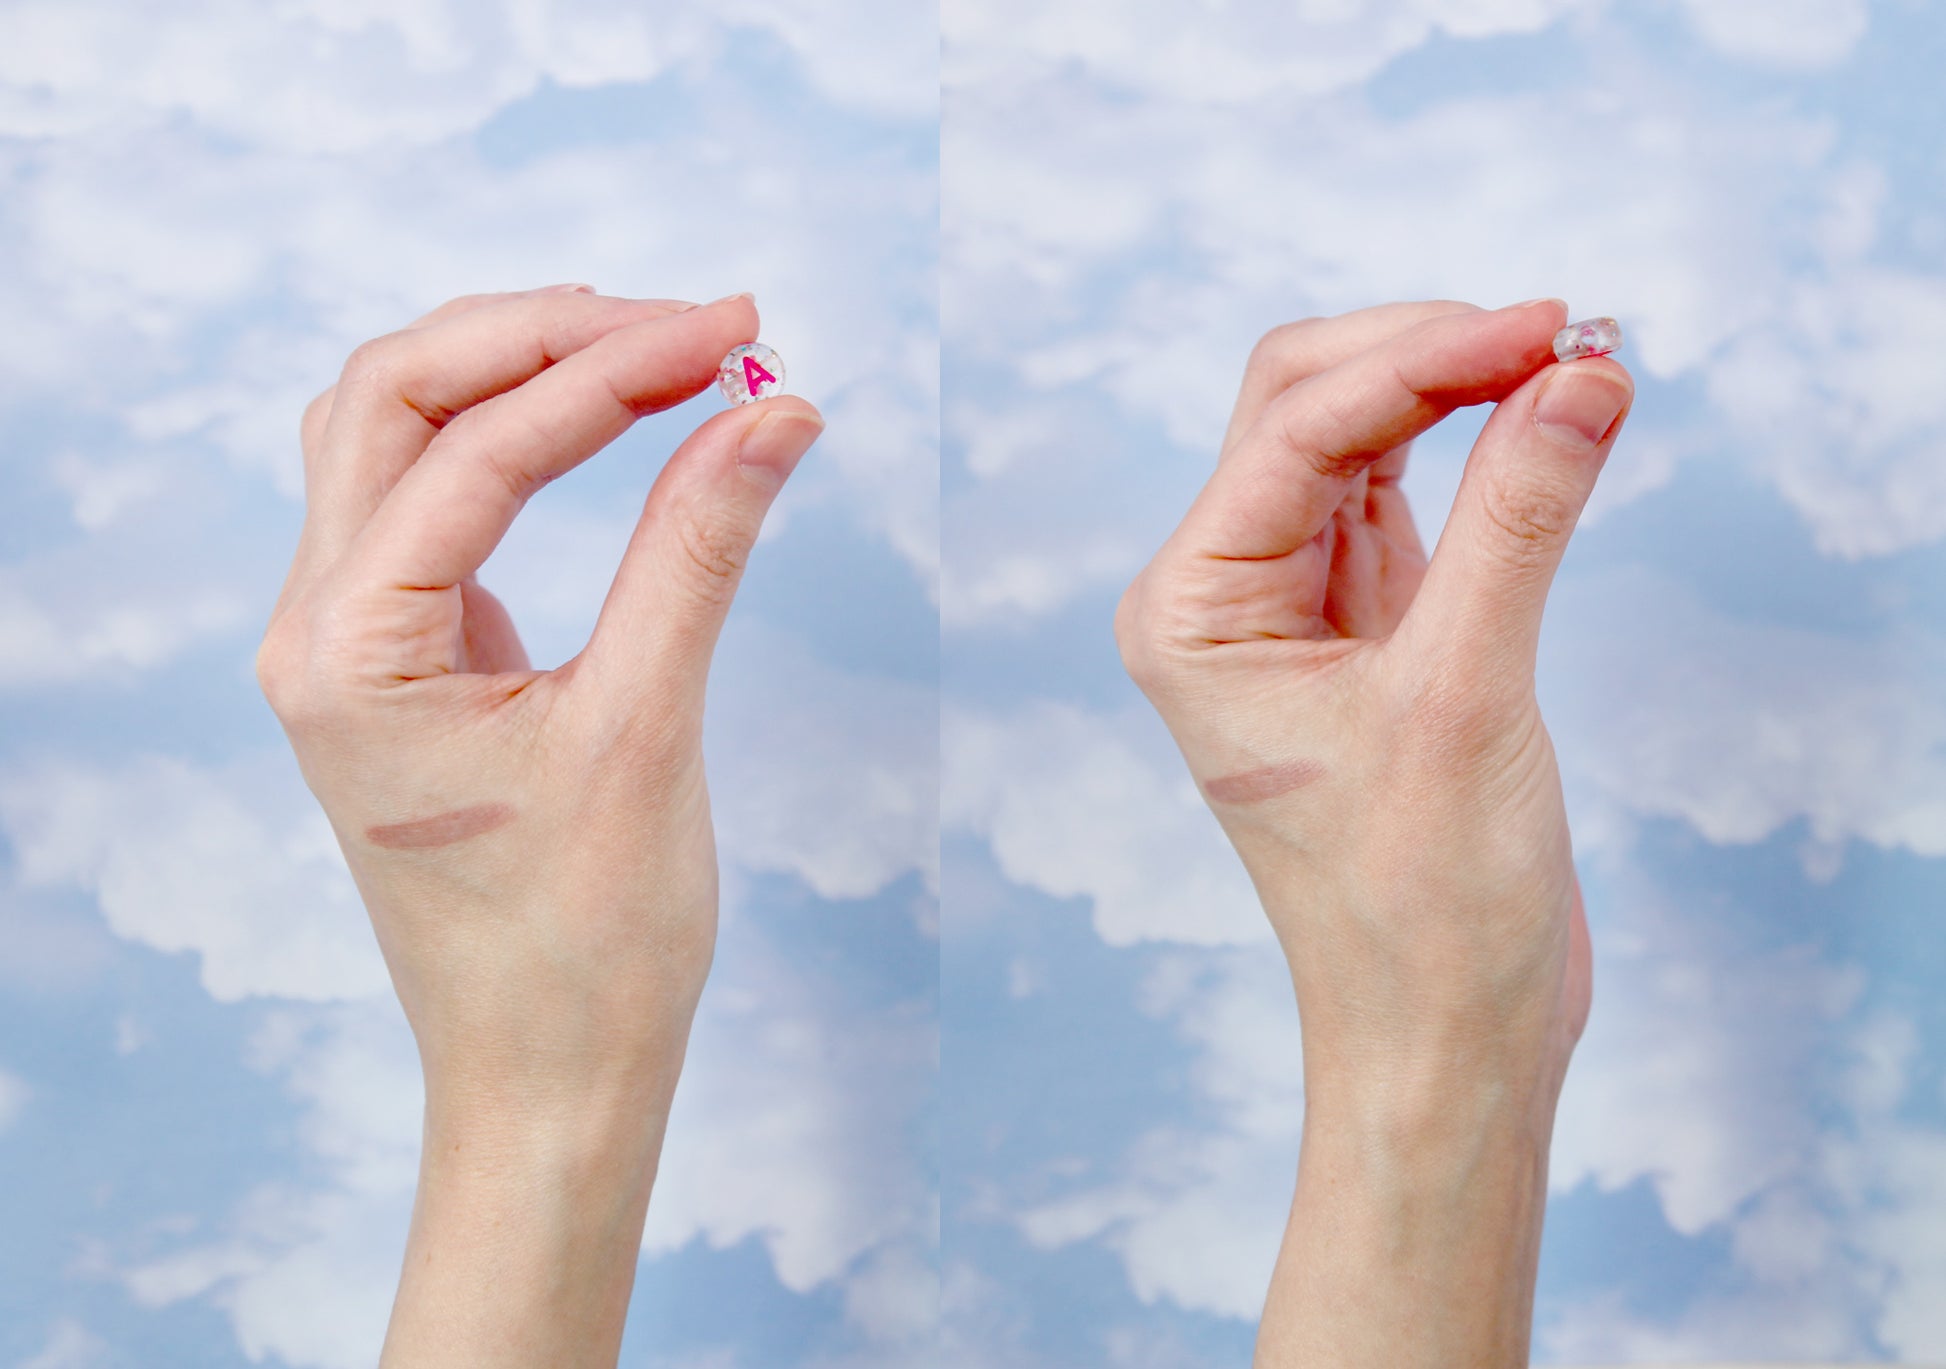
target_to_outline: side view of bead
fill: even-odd
[[[719,388],[732,404],[742,405],[783,392],[785,368],[778,354],[760,341],[733,347],[719,366],[717,378]]]
[[[1601,317],[1570,324],[1559,331],[1553,341],[1553,349],[1558,361],[1564,362],[1585,357],[1608,354],[1622,347],[1622,333],[1617,321],[1610,317]]]

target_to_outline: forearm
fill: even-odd
[[[384,1369],[547,1365],[607,1369],[616,1362],[674,1079],[671,1069],[667,1087],[601,1108],[563,1102],[553,1117],[523,1118],[521,1109],[428,1107],[420,1178],[401,1281],[381,1362]]]
[[[1429,1081],[1409,1098],[1360,1096],[1356,1088],[1308,1100],[1296,1194],[1262,1322],[1254,1363],[1260,1369],[1523,1369],[1527,1360],[1556,1086],[1543,1075],[1531,1083],[1526,1076]]]

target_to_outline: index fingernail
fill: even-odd
[[[1565,301],[1557,297],[1541,297],[1505,307],[1509,311],[1528,308],[1543,304],[1552,304],[1560,307],[1563,313],[1567,313],[1567,305]]]
[[[596,292],[594,285],[583,283],[565,283],[542,288],[542,293],[578,292],[591,294]]]

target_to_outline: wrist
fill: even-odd
[[[564,1094],[552,1108],[536,1109],[525,1097],[495,1100],[490,1091],[437,1092],[429,1087],[420,1175],[399,1295],[382,1364],[500,1369],[545,1362],[570,1366],[613,1366],[622,1333],[668,1109],[668,1097],[621,1090],[603,1096]]]
[[[604,1177],[616,1183],[650,1167],[659,1150],[680,1071],[685,1042],[679,1040],[644,1058],[589,1067],[546,1069],[529,1064],[512,1071],[481,1069],[427,1071],[422,1166],[485,1181],[499,1175],[554,1175],[568,1181]]]
[[[1314,1036],[1307,1021],[1303,1035],[1303,1068],[1307,1129],[1313,1120],[1331,1130],[1364,1137],[1369,1144],[1413,1147],[1467,1144],[1472,1137],[1521,1136],[1547,1146],[1568,1062],[1545,1036],[1482,1034],[1458,1028],[1419,1024],[1407,1045],[1384,1039],[1357,1044]]]
[[[1340,1090],[1307,1100],[1295,1199],[1259,1336],[1257,1367],[1330,1365],[1337,1369],[1427,1369],[1459,1363],[1510,1368],[1526,1364],[1545,1201],[1553,1100],[1521,1080],[1412,1082],[1404,1091]]]

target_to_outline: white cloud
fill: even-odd
[[[1427,7],[1344,2],[1292,8],[949,5],[945,308],[966,379],[946,410],[948,446],[964,456],[949,482],[943,615],[966,649],[1042,651],[1052,617],[1108,603],[1206,477],[1249,344],[1275,322],[1397,298],[1455,296],[1490,305],[1548,293],[1623,319],[1643,398],[1588,519],[1594,524],[1698,464],[1733,464],[1789,501],[1826,557],[1881,556],[1946,538],[1942,399],[1928,360],[1946,350],[1946,279],[1887,259],[1915,198],[1835,101],[1707,61],[1672,69],[1660,40],[1672,7],[1578,6],[1547,51],[1510,45],[1378,86],[1365,79],[1434,32]],[[1555,1187],[1649,1182],[1677,1232],[1726,1239],[1732,1255],[1688,1313],[1645,1316],[1620,1294],[1566,1308],[1542,1338],[1553,1359],[1614,1362],[1873,1354],[1863,1327],[1907,1357],[1937,1356],[1941,1171],[1931,1133],[1891,1123],[1918,1057],[1912,1025],[1883,1008],[1858,968],[1682,908],[1640,867],[1639,828],[1671,818],[1713,843],[1758,843],[1800,823],[1805,879],[1830,883],[1855,840],[1922,856],[1946,855],[1946,640],[1888,600],[1885,629],[1739,618],[1645,569],[1583,578],[1570,570],[1551,607],[1541,689],[1573,802],[1577,852],[1613,884],[1598,908],[1596,1004],[1556,1130]],[[1000,712],[969,696],[946,723],[947,822],[986,838],[1005,877],[1060,897],[1088,897],[1104,943],[1180,937],[1184,889],[1229,856],[1160,734],[1115,711],[1027,701]],[[1202,1081],[1197,1125],[1164,1108],[1131,1152],[1006,1201],[1037,1245],[1092,1243],[1115,1253],[1138,1294],[1240,1318],[1253,1317],[1274,1240],[1295,1147],[1294,1110],[1250,1120]],[[1770,68],[1827,68],[1857,49],[1866,4],[1684,3],[1682,17],[1718,51]],[[1564,11],[1508,5],[1445,20],[1448,34],[1533,31]],[[1444,508],[1423,496],[1459,469],[1434,449],[1407,480],[1430,542]],[[1270,1009],[1225,1053],[1192,1034],[1202,1065],[1252,1058],[1247,1035],[1277,1038]],[[1004,1281],[982,1290],[968,1324],[1010,1331]],[[1114,670],[1105,643],[1083,688],[1090,699]],[[1739,509],[1723,507],[1725,546],[1740,552]],[[1230,953],[1176,952],[1214,976]],[[1015,964],[1018,989],[1039,990],[1039,966]]]
[[[0,822],[14,848],[22,888],[73,888],[91,894],[116,935],[167,952],[195,952],[206,991],[221,1001],[272,994],[312,1001],[389,992],[387,973],[330,826],[281,750],[245,754],[219,769],[205,771],[173,757],[149,755],[112,767],[45,758],[16,768],[0,782]]]
[[[1250,344],[1276,322],[1399,298],[1458,296],[1491,305],[1545,293],[1624,318],[1631,366],[1683,389],[1646,392],[1595,516],[1669,483],[1680,462],[1734,462],[1792,502],[1827,555],[1877,556],[1946,538],[1946,409],[1925,362],[1946,346],[1946,278],[1873,262],[1903,197],[1883,168],[1860,156],[1837,122],[1676,77],[1616,7],[1588,8],[1563,30],[1563,47],[1599,53],[1601,78],[1567,92],[1543,81],[1409,102],[1401,110],[1280,80],[1262,96],[1235,70],[1181,55],[1204,42],[1241,68],[1271,72],[1294,51],[1329,52],[1333,34],[1385,21],[1403,47],[1420,42],[1430,18],[1414,6],[1342,5],[1273,17],[1181,11],[1167,18],[1117,5],[1114,20],[1068,10],[1012,19],[976,5],[948,11],[954,116],[946,126],[945,299],[972,396],[948,407],[949,433],[974,480],[948,493],[949,569],[944,607],[949,628],[1034,621],[1117,586],[1159,540],[1142,511],[1159,502],[1179,511],[1193,487],[1174,458],[1208,469]],[[1213,91],[1186,91],[1143,75],[1139,54],[1193,73]],[[1538,7],[1509,6],[1480,24],[1512,30],[1544,21]],[[1422,471],[1407,480],[1429,535],[1440,520]],[[1279,22],[1300,25],[1309,43],[1266,41]],[[1164,40],[1176,25],[1197,30],[1188,50]],[[1699,416],[1676,413],[1686,392],[1707,400]],[[1007,73],[1022,49],[1045,56]]]
[[[934,1359],[944,1369],[1026,1369],[1036,1361],[1022,1348],[1027,1326],[1008,1287],[963,1258],[947,1261],[940,1275],[941,1328]]]
[[[4,1068],[0,1068],[0,1135],[10,1130],[19,1119],[33,1092],[21,1077]]]
[[[854,1310],[864,1322],[892,1334],[904,1324],[884,1297],[912,1283],[897,1271],[933,1224],[932,1196],[913,1138],[937,1062],[937,1024],[921,1005],[847,1006],[837,988],[782,956],[739,914],[725,930],[739,939],[737,951],[720,956],[694,1034],[670,1126],[644,1242],[649,1253],[670,1252],[698,1237],[719,1248],[756,1236],[768,1249],[779,1281],[798,1293],[853,1275],[866,1280]]]
[[[1063,377],[1094,378],[1132,410],[1162,417],[1178,442],[1191,414],[1218,430],[1248,344],[1262,328],[1305,312],[1332,312],[1398,297],[1472,296],[1489,305],[1551,291],[1623,315],[1630,328],[1630,354],[1655,374],[1669,377],[1698,366],[1725,340],[1768,317],[1764,290],[1779,284],[1808,224],[1828,218],[1827,200],[1852,194],[1853,172],[1833,158],[1830,127],[1818,121],[1714,106],[1710,96],[1671,84],[1615,34],[1603,33],[1616,82],[1641,82],[1636,99],[1600,94],[1565,103],[1546,91],[1467,96],[1388,118],[1355,100],[1284,95],[1254,116],[1161,101],[1103,110],[1103,100],[1062,81],[968,92],[951,150],[966,154],[948,185],[946,242],[958,342],[1001,364],[1011,359],[1034,388]],[[1063,289],[1087,281],[1104,302],[1082,312]],[[1283,130],[1302,121],[1313,136],[1292,140]],[[1104,291],[1098,282],[1107,266],[1125,267]]]
[[[15,1364],[15,1369],[91,1369],[108,1363],[106,1342],[86,1327],[71,1318],[62,1317],[54,1322],[42,1349]]]
[[[1684,0],[1684,13],[1693,30],[1715,48],[1732,57],[1787,69],[1819,68],[1834,65],[1849,55],[1868,29],[1870,14],[1867,0]]]
[[[465,147],[399,160],[295,164],[281,155],[216,153],[178,130],[159,130],[48,162],[17,197],[22,307],[64,318],[62,329],[11,344],[0,402],[44,405],[51,396],[125,427],[138,448],[130,459],[80,472],[70,458],[56,477],[77,492],[77,516],[98,518],[109,471],[120,486],[165,484],[212,455],[296,498],[301,488],[295,421],[305,402],[332,380],[351,348],[453,295],[585,277],[610,292],[713,298],[734,287],[757,290],[768,337],[785,352],[800,391],[830,406],[831,429],[794,484],[792,501],[837,504],[890,544],[929,582],[936,563],[936,348],[929,319],[909,318],[905,299],[920,292],[929,252],[923,223],[935,193],[927,173],[887,174],[834,160],[808,132],[783,129],[773,135],[788,144],[764,169],[734,159],[735,134],[727,130],[655,159],[654,180],[616,172],[645,151],[567,150],[510,168],[489,167]],[[716,216],[682,213],[684,204],[721,204],[725,215],[755,221],[789,211],[794,235],[724,234]],[[272,274],[292,280],[290,313],[230,321],[273,283]],[[213,353],[184,375],[181,354],[197,331],[214,331]],[[92,380],[105,365],[116,373],[112,388]]]
[[[249,599],[236,584],[205,580],[165,561],[145,574],[133,574],[135,557],[109,549],[97,558],[91,545],[66,546],[13,565],[0,565],[0,692],[81,682],[118,681],[169,663],[199,643],[233,633],[251,617]]]
[[[1762,452],[1762,466],[1812,529],[1819,551],[1855,560],[1946,539],[1946,403],[1931,363],[1946,347],[1946,277],[1861,268],[1832,279],[1788,288],[1767,327],[1739,336],[1708,374],[1709,394],[1742,446]]]
[[[1823,962],[1809,946],[1757,952],[1704,925],[1661,890],[1623,877],[1591,918],[1597,967],[1596,1004],[1568,1075],[1556,1125],[1549,1185],[1562,1192],[1588,1179],[1611,1191],[1645,1175],[1652,1181],[1666,1219],[1677,1232],[1691,1236],[1732,1217],[1748,1198],[1808,1167],[1819,1141],[1818,1121],[1808,1106],[1805,1087],[1836,1024],[1850,1012],[1864,987],[1862,973]]]
[[[1946,705],[1936,684],[1946,673],[1946,641],[1921,626],[1895,626],[1876,638],[1820,630],[1814,625],[1752,623],[1715,610],[1661,572],[1632,568],[1563,580],[1550,607],[1540,687],[1571,798],[1577,807],[1609,803],[1636,815],[1680,818],[1713,843],[1752,843],[1801,817],[1815,842],[1839,845],[1854,838],[1924,856],[1946,855]],[[1579,850],[1591,849],[1597,829],[1577,826]]]
[[[1093,923],[1102,940],[1117,947],[1148,939],[1215,945],[1269,941],[1271,934],[1248,879],[1159,724],[1146,714],[1107,718],[1065,705],[1041,704],[1004,718],[956,707],[945,715],[942,736],[944,769],[943,820],[986,839],[1007,878],[1060,898],[1088,897],[1093,901]]]
[[[1946,1132],[1908,1127],[1885,1127],[1868,1130],[1860,1137],[1849,1167],[1871,1178],[1870,1201],[1854,1214],[1847,1233],[1877,1267],[1869,1272],[1881,1278],[1882,1300],[1875,1310],[1875,1330],[1888,1347],[1907,1361],[1946,1360],[1946,1309],[1937,1293],[1946,1283]]]
[[[1050,398],[1025,397],[999,414],[971,402],[956,403],[951,424],[965,446],[965,467],[978,481],[951,494],[940,611],[946,631],[1028,625],[1092,594],[1122,587],[1149,557],[1167,529],[1151,525],[1114,493],[1126,483],[1125,459],[1101,430],[1098,416],[1077,405]]]
[[[789,871],[826,899],[866,898],[910,871],[920,873],[934,889],[938,879],[937,699],[929,687],[835,669],[816,660],[798,639],[747,620],[728,628],[714,668],[706,744],[721,852],[746,869]]]
[[[823,0],[781,8],[650,15],[615,0],[425,0],[85,9],[32,0],[13,8],[0,68],[0,245],[8,254],[0,311],[53,323],[0,337],[0,393],[23,483],[71,515],[0,573],[0,688],[133,683],[209,643],[231,642],[237,677],[288,556],[301,480],[296,417],[354,346],[457,294],[581,279],[610,293],[698,298],[752,288],[799,391],[825,408],[831,427],[780,503],[769,536],[812,513],[891,549],[929,593],[937,577],[937,339],[933,308],[937,179],[925,142],[937,105],[937,28],[930,11]],[[118,1260],[127,1288],[147,1306],[198,1298],[228,1313],[246,1356],[321,1366],[370,1364],[389,1305],[411,1196],[418,1128],[416,1060],[331,831],[279,746],[209,767],[166,756],[81,764],[53,737],[0,779],[0,825],[12,845],[21,936],[91,897],[117,937],[196,955],[210,995],[318,1001],[272,1014],[251,1058],[292,1093],[303,1178],[259,1188],[214,1221],[191,1221],[160,1251],[134,1240]],[[866,1009],[809,966],[763,950],[761,928],[729,915],[662,1171],[650,1242],[762,1240],[789,1287],[835,1288],[871,1362],[892,1363],[934,1313],[909,1303],[936,1242],[937,1212],[918,1131],[937,1038],[923,1005]],[[937,883],[936,707],[928,688],[822,664],[810,647],[737,618],[724,650],[766,656],[761,679],[719,670],[709,753],[730,889],[748,872],[787,872],[828,898],[864,897],[914,873]],[[563,481],[490,571],[534,641],[572,654],[600,602],[639,502],[581,496]],[[620,143],[575,124],[577,105],[518,101],[544,88],[647,82],[646,101],[717,91],[712,115],[673,132],[649,123]],[[614,452],[647,484],[680,416]],[[130,1050],[169,1024],[124,1018],[113,1039]],[[514,140],[470,137],[510,109]]]
[[[1747,1206],[1728,1225],[1734,1261],[1747,1278],[1728,1280],[1674,1315],[1659,1317],[1628,1307],[1615,1291],[1581,1298],[1553,1310],[1536,1325],[1537,1357],[1571,1362],[1690,1363],[1700,1360],[1800,1359],[1807,1354],[1850,1362],[1888,1350],[1901,1363],[1934,1362],[1946,1353],[1946,1325],[1937,1296],[1946,1263],[1946,1132],[1871,1117],[1868,1111],[1852,1114],[1855,1135],[1840,1124],[1823,1137],[1809,1164]]]
[[[1161,0],[1085,0],[1052,8],[1024,0],[947,0],[941,11],[946,50],[945,82],[953,91],[1005,89],[1075,68],[1106,87],[1137,90],[1149,98],[1248,107],[1283,93],[1311,95],[1358,85],[1394,57],[1443,32],[1464,39],[1538,31],[1576,7],[1568,0],[1401,0],[1239,0],[1219,6],[1181,6]]]
[[[694,1033],[661,1160],[643,1248],[650,1255],[671,1253],[696,1238],[723,1247],[754,1236],[768,1249],[779,1281],[799,1293],[836,1283],[851,1320],[868,1339],[896,1346],[924,1339],[935,1315],[924,1251],[936,1246],[937,1209],[914,1137],[936,1065],[936,1026],[918,1004],[892,1009],[851,1004],[839,987],[772,948],[750,912],[732,909]],[[416,1176],[422,1098],[415,1046],[395,1001],[375,998],[363,1002],[279,1009],[267,1015],[249,1047],[248,1064],[278,1079],[300,1110],[295,1133],[316,1181],[269,1184],[246,1195],[218,1229],[122,1268],[132,1296],[149,1307],[200,1297],[227,1312],[245,1354],[334,1369],[370,1364],[389,1314]]]
[[[308,1178],[262,1184],[243,1196],[233,1210],[195,1229],[195,1239],[122,1267],[122,1280],[138,1303],[152,1308],[200,1298],[227,1313],[243,1352],[254,1361],[272,1354],[293,1365],[352,1369],[372,1364],[389,1318],[416,1178],[423,1097],[414,1042],[396,1002],[387,997],[321,1007],[281,1007],[265,1014],[247,1046],[248,1066],[277,1079],[298,1110],[294,1130]]]
[[[78,8],[44,0],[28,0],[10,11],[8,51],[0,61],[0,133],[32,138],[152,125],[181,114],[228,139],[302,155],[430,144],[472,130],[547,80],[569,88],[647,81],[680,67],[708,66],[727,44],[752,41],[751,27],[774,33],[829,102],[907,117],[928,113],[937,98],[930,68],[936,57],[936,28],[923,11],[880,14],[840,2],[813,5],[810,12],[742,15],[695,9],[651,15],[614,0],[508,0],[463,6],[451,0],[341,4],[311,0],[270,8],[226,0],[153,8]]]
[[[916,1350],[929,1350],[939,1321],[940,1278],[935,1262],[927,1259],[922,1250],[910,1245],[887,1245],[871,1255],[845,1287],[846,1318],[872,1341],[908,1344]]]
[[[117,1054],[125,1057],[153,1044],[155,1039],[153,1031],[131,1013],[122,1013],[116,1019],[114,1037],[114,1048]]]
[[[937,574],[936,331],[919,302],[930,296],[937,178],[923,158],[867,157],[814,120],[722,121],[669,140],[537,152],[510,165],[491,164],[462,136],[544,76],[568,85],[635,79],[688,63],[687,79],[731,78],[710,65],[770,30],[845,102],[897,119],[930,121],[937,30],[921,9],[886,17],[846,3],[755,16],[645,16],[602,0],[512,1],[462,13],[441,0],[380,7],[241,8],[226,0],[137,15],[33,3],[14,16],[17,41],[0,61],[0,130],[29,107],[57,123],[47,141],[0,142],[0,170],[10,185],[0,235],[15,266],[0,287],[6,311],[60,323],[0,340],[0,408],[120,429],[88,450],[49,453],[46,478],[71,501],[81,540],[26,567],[0,567],[0,638],[20,684],[70,679],[119,664],[142,669],[169,659],[187,639],[236,631],[282,572],[281,564],[174,567],[175,555],[149,553],[146,574],[109,573],[121,537],[150,540],[182,480],[201,481],[202,506],[236,500],[238,474],[296,499],[301,489],[295,418],[354,346],[457,294],[585,278],[612,293],[709,297],[753,288],[802,392],[826,406],[832,426],[777,512],[827,505],[892,546],[929,588]],[[859,61],[896,63],[897,81],[859,82],[851,72]],[[764,231],[780,215],[791,232]]]
[[[1946,1135],[1898,1115],[1920,1061],[1914,1021],[1883,1006],[1857,1010],[1865,978],[1856,968],[1819,962],[1809,946],[1763,951],[1744,946],[1720,917],[1706,920],[1624,869],[1614,893],[1596,908],[1597,1004],[1562,1097],[1549,1180],[1557,1192],[1590,1178],[1606,1189],[1648,1177],[1671,1227],[1685,1235],[1727,1235],[1732,1257],[1710,1291],[1678,1311],[1651,1314],[1607,1292],[1552,1308],[1537,1330],[1547,1357],[1567,1361],[1649,1362],[1866,1355],[1878,1349],[1859,1334],[1864,1325],[1905,1361],[1946,1355],[1946,1327],[1934,1294],[1946,1272]]]
[[[255,1361],[273,1353],[287,1363],[312,1369],[355,1369],[372,1364],[382,1341],[396,1282],[411,1194],[375,1195],[270,1186],[255,1190],[226,1221],[232,1234],[215,1242],[186,1247],[127,1269],[123,1281],[138,1304],[154,1308],[200,1297],[227,1314],[243,1352]]]
[[[1162,1123],[1136,1139],[1113,1176],[1090,1174],[1061,1194],[1018,1213],[1019,1227],[1030,1241],[1046,1249],[1094,1239],[1119,1255],[1133,1290],[1145,1303],[1164,1298],[1185,1308],[1250,1320],[1260,1313],[1290,1200],[1303,1118],[1300,1040],[1287,970],[1281,956],[1267,948],[1253,952],[1177,953],[1157,965],[1145,987],[1145,1010],[1173,1021],[1196,1053],[1189,1075],[1197,1112],[1208,1121]]]
[[[73,503],[73,518],[78,527],[91,532],[107,527],[149,498],[160,493],[164,486],[163,473],[158,464],[109,460],[96,462],[81,452],[71,451],[58,454],[49,466],[51,480],[71,496]]]
[[[1736,1364],[1748,1366],[1756,1356],[1799,1364],[1805,1355],[1850,1357],[1863,1352],[1854,1334],[1846,1298],[1811,1288],[1790,1297],[1767,1299],[1759,1303],[1707,1297],[1676,1327],[1653,1323],[1627,1308],[1618,1294],[1604,1294],[1584,1300],[1536,1329],[1536,1359],[1569,1364],[1678,1364],[1705,1369],[1710,1361],[1729,1369]]]

